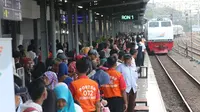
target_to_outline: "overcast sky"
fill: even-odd
[[[150,0],[150,3],[154,2],[152,1],[157,2],[178,2],[176,1],[186,2],[191,1],[189,2],[194,1],[199,1],[197,0]]]
[[[149,3],[154,3],[152,2],[157,3],[159,3],[164,5],[165,3],[165,5],[170,7],[171,5],[171,7],[176,9],[179,10],[183,11],[186,10],[193,10],[191,11],[195,10],[196,12],[197,9],[200,10],[200,0],[150,0]],[[175,5],[174,3],[175,1]]]

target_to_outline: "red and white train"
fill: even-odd
[[[172,51],[173,45],[173,41],[174,37],[173,32],[173,25],[171,20],[167,18],[157,18],[155,19],[149,20],[146,25],[146,33],[147,45],[147,49],[150,53],[159,54],[163,54],[168,53],[171,49]]]

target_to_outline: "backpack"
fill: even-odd
[[[37,111],[35,108],[31,107],[30,107],[26,109],[22,112],[28,112]]]

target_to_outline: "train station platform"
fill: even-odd
[[[149,108],[149,112],[167,112],[165,106],[163,99],[161,95],[161,94],[157,81],[155,77],[154,71],[151,64],[148,54],[145,56],[145,60],[144,64],[147,68],[148,66],[148,77],[146,78],[139,78],[137,83],[138,85],[137,99],[147,99],[147,104]]]

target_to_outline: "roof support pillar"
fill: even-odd
[[[106,17],[104,17],[103,25],[104,29],[103,27],[104,31],[103,30],[104,33],[104,37],[107,37],[107,26]]]
[[[47,31],[47,26],[46,11],[47,9],[46,4],[47,6],[46,0],[40,0],[40,25],[41,29],[40,27],[41,33],[41,44],[42,42],[41,46],[42,56],[42,61],[45,62],[48,56],[48,52],[49,50],[48,51],[48,46],[47,42],[48,44]]]
[[[75,10],[75,14],[74,15],[75,19],[74,17],[75,21],[75,43],[76,53],[79,54],[79,39],[78,26],[78,17],[77,12],[78,14],[77,4],[75,4],[75,8],[74,6]]]
[[[52,50],[53,58],[56,58],[56,37],[55,30],[56,32],[55,25],[55,10],[54,12],[55,8],[55,6],[54,8],[55,4],[54,0],[50,0],[50,33],[49,31],[50,35],[49,34],[50,38],[50,39],[52,43]]]
[[[119,27],[118,28],[119,30],[117,31],[122,32],[122,24],[119,20],[118,24],[119,22]]]
[[[91,47],[92,45],[92,21],[93,23],[92,16],[92,10],[89,10],[89,43]]]
[[[17,50],[17,22],[16,21],[12,21],[11,23],[12,27],[11,33],[12,41],[12,48],[14,51]]]
[[[0,28],[0,38],[2,38],[3,37],[2,32],[2,28]],[[2,21],[0,21],[0,26],[2,26]]]
[[[102,36],[102,21],[103,20],[99,19],[99,38],[103,37]]]
[[[112,37],[115,37],[115,21],[116,20],[112,19]]]
[[[68,6],[67,12],[68,10],[67,14],[68,12],[68,32],[69,30],[68,37],[68,49],[69,51],[73,49],[73,35],[72,22],[72,5],[69,1],[69,3],[67,3],[67,8]]]
[[[38,41],[39,43],[38,34],[38,19],[33,19],[33,27],[34,39],[36,48],[36,52],[39,47],[39,45]]]
[[[107,25],[108,29],[107,30],[108,34],[106,34],[110,36],[110,30],[111,32],[110,26],[111,28],[110,22],[111,21],[107,20]]]
[[[108,25],[108,33],[110,37],[112,34],[112,26],[111,28],[112,24],[112,20],[109,16]]]
[[[95,13],[93,11],[92,15],[93,13],[92,18],[93,18],[92,21],[93,19],[92,25],[93,35],[93,39],[96,40],[96,24],[95,17]]]
[[[87,40],[88,42],[87,36],[88,38],[87,33],[87,22],[88,24],[87,19],[87,15],[85,9],[82,13],[84,14],[82,14],[83,16],[83,45],[86,46],[87,46]]]

